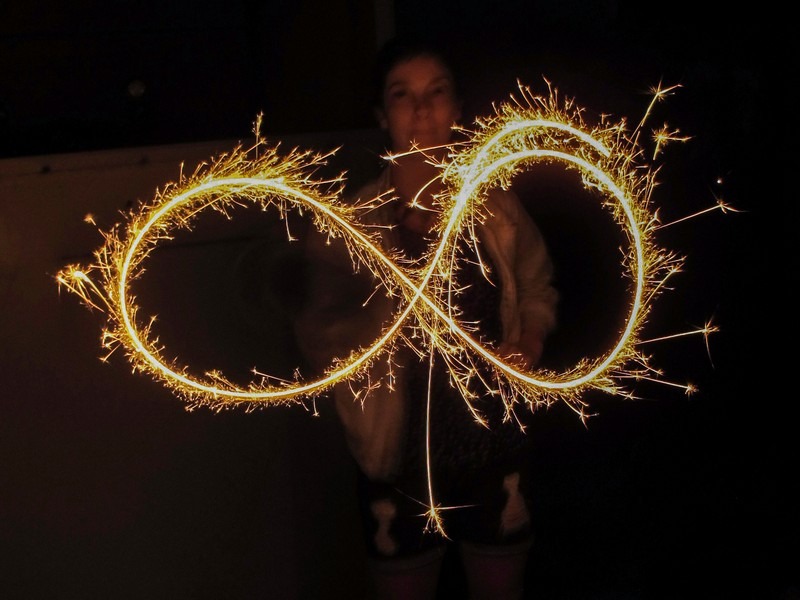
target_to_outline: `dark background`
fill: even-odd
[[[796,403],[793,399],[788,285],[793,279],[786,176],[777,141],[786,83],[769,80],[768,73],[792,73],[780,16],[755,5],[613,2],[381,2],[377,1],[81,2],[4,2],[0,7],[0,205],[11,208],[22,190],[49,189],[47,198],[28,191],[31,214],[64,214],[63,198],[83,193],[40,184],[55,166],[184,148],[225,150],[238,140],[249,140],[256,113],[263,112],[263,133],[268,139],[322,150],[342,144],[328,171],[349,170],[355,182],[375,170],[380,144],[367,99],[369,67],[378,44],[393,32],[442,32],[464,64],[469,113],[482,116],[515,91],[517,79],[546,94],[545,78],[587,110],[587,119],[606,112],[639,123],[656,83],[683,86],[650,115],[649,126],[667,124],[693,139],[666,148],[653,200],[666,223],[724,202],[737,211],[712,212],[659,231],[658,242],[688,258],[655,306],[644,335],[654,337],[693,329],[711,319],[721,328],[705,343],[698,335],[653,345],[653,363],[671,381],[695,383],[698,393],[640,381],[636,401],[598,395],[587,398],[596,414],[585,426],[563,405],[533,417],[536,542],[528,570],[531,598],[798,598],[797,551]],[[70,244],[72,221],[37,227],[37,220],[5,217],[0,234],[30,244],[13,246],[3,259],[3,339],[0,403],[0,597],[9,598],[351,598],[364,594],[363,555],[351,500],[353,475],[331,406],[323,398],[311,407],[276,407],[261,411],[184,411],[180,401],[129,368],[122,354],[100,364],[96,341],[103,322],[47,282],[39,296],[21,272],[30,261],[54,265],[86,256],[88,242]],[[239,230],[176,242],[177,251],[160,253],[142,296],[154,303],[164,322],[214,315],[221,325],[181,323],[163,335],[194,360],[237,367],[235,355],[260,348],[259,361],[291,368],[294,344],[279,318],[296,289],[286,285],[284,249],[272,223],[253,215]],[[571,183],[547,174],[519,182],[538,202],[530,207],[551,245],[564,295],[562,328],[550,345],[550,360],[564,357],[564,348],[593,349],[615,318],[613,295],[600,293],[618,254],[606,247],[614,229],[570,195]],[[103,192],[107,228],[120,210],[167,180]],[[233,264],[235,305],[209,298],[192,310],[211,273],[225,273]],[[448,564],[444,583],[459,590],[456,566]],[[52,235],[66,242],[48,255]],[[273,348],[276,331],[286,336]]]

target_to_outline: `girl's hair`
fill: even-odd
[[[379,51],[373,69],[372,92],[372,103],[375,108],[383,108],[383,92],[388,74],[396,65],[421,56],[432,57],[440,61],[449,71],[452,78],[456,97],[461,97],[459,73],[455,62],[445,49],[432,39],[418,36],[404,36],[393,38],[386,42]]]

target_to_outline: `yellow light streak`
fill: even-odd
[[[515,418],[515,408],[521,404],[532,410],[560,400],[585,419],[586,393],[592,389],[627,398],[634,397],[628,382],[655,381],[693,392],[693,386],[666,382],[638,347],[671,336],[645,341],[639,337],[654,300],[665,288],[666,279],[681,270],[683,258],[656,245],[652,234],[664,226],[650,206],[656,171],[645,163],[639,135],[654,104],[676,88],[656,88],[643,120],[630,132],[625,121],[602,116],[595,125],[586,124],[583,111],[570,100],[562,100],[548,81],[549,95],[540,97],[519,84],[520,96],[498,106],[492,116],[476,120],[474,130],[462,129],[468,142],[450,147],[448,156],[437,163],[446,190],[433,198],[438,211],[437,240],[427,252],[423,266],[410,266],[403,255],[382,249],[380,228],[361,217],[389,199],[385,196],[349,204],[341,199],[342,178],[326,181],[314,179],[314,172],[329,156],[295,150],[282,155],[259,135],[260,118],[255,127],[256,141],[251,148],[238,147],[170,183],[149,202],[128,212],[125,221],[110,229],[90,266],[69,265],[56,276],[59,285],[78,295],[88,308],[104,311],[108,317],[101,344],[111,353],[121,347],[135,368],[162,382],[192,409],[202,405],[217,410],[240,405],[248,409],[314,400],[337,383],[347,382],[362,404],[377,385],[391,385],[392,361],[397,346],[404,343],[420,355],[442,360],[476,421],[487,425],[470,401],[487,393],[504,402],[507,419]],[[180,228],[191,230],[193,219],[209,208],[227,215],[233,207],[249,205],[276,210],[284,220],[290,211],[308,212],[320,233],[344,240],[355,266],[365,266],[380,280],[386,293],[400,300],[395,313],[373,344],[353,349],[348,357],[338,358],[318,377],[306,380],[297,371],[293,382],[255,371],[259,379],[241,388],[216,371],[199,375],[167,358],[151,331],[152,323],[141,324],[130,284],[144,273],[143,264],[150,251]],[[598,197],[627,238],[622,264],[630,289],[625,322],[612,346],[599,357],[584,357],[563,373],[541,368],[528,371],[502,359],[472,336],[470,325],[459,321],[457,273],[463,261],[474,246],[476,224],[490,217],[483,202],[489,189],[509,186],[518,171],[535,163],[555,163],[579,172],[585,189]],[[444,533],[434,497],[429,464],[429,526]],[[655,156],[668,141],[685,141],[665,126],[654,132]],[[388,381],[372,381],[370,368],[378,359],[389,362]],[[709,324],[696,332],[706,336],[717,329]],[[489,369],[490,376],[482,375],[481,365]]]
[[[435,198],[441,210],[438,244],[429,251],[425,268],[418,272],[406,268],[401,256],[383,252],[376,229],[361,221],[360,214],[381,204],[385,197],[350,206],[340,200],[341,180],[315,181],[312,173],[328,156],[296,151],[280,156],[277,147],[269,148],[256,127],[256,144],[245,151],[241,146],[169,184],[149,203],[129,212],[126,226],[119,224],[105,235],[105,244],[94,253],[95,263],[87,267],[71,265],[58,274],[58,283],[81,297],[90,308],[105,310],[109,318],[102,345],[112,351],[121,345],[136,369],[154,376],[187,401],[189,407],[204,405],[214,408],[242,405],[250,407],[303,401],[318,396],[340,380],[351,379],[369,388],[368,367],[379,357],[390,361],[397,342],[412,343],[402,329],[409,324],[427,333],[421,352],[434,352],[443,357],[468,405],[480,360],[496,373],[497,390],[484,380],[482,385],[503,398],[510,410],[522,398],[531,408],[561,399],[583,416],[581,397],[589,388],[626,396],[627,392],[620,383],[633,369],[649,371],[648,358],[637,351],[640,330],[652,302],[667,276],[680,270],[682,258],[657,248],[650,235],[660,224],[648,206],[655,181],[652,170],[643,164],[638,138],[644,119],[633,132],[626,132],[625,121],[611,122],[606,116],[591,128],[583,122],[583,111],[570,100],[562,102],[551,86],[549,97],[536,96],[520,84],[521,96],[499,106],[491,117],[477,120],[474,131],[466,131],[470,141],[440,164],[447,191]],[[310,211],[320,232],[344,239],[355,263],[365,264],[383,282],[387,292],[404,300],[393,320],[371,346],[355,349],[348,358],[336,360],[321,376],[312,380],[283,381],[265,374],[245,387],[237,387],[218,372],[197,375],[165,358],[162,349],[151,337],[150,326],[137,323],[138,308],[129,287],[144,271],[142,263],[159,241],[170,239],[174,228],[191,229],[192,220],[204,210],[213,209],[226,214],[233,207],[249,204],[279,211],[283,219],[289,210]],[[599,191],[603,202],[625,233],[630,244],[624,263],[632,285],[626,323],[613,347],[599,358],[585,358],[567,372],[525,371],[505,361],[475,340],[458,320],[454,297],[459,248],[472,242],[476,222],[487,217],[482,207],[486,190],[496,186],[507,186],[521,167],[537,162],[556,162],[580,172],[586,189]],[[653,103],[675,88],[655,89]],[[657,146],[668,140],[664,128],[655,134]]]

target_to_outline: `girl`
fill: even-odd
[[[428,360],[401,350],[394,358],[391,389],[385,382],[361,402],[346,383],[334,389],[336,407],[359,472],[358,496],[375,588],[379,598],[435,598],[444,551],[452,542],[459,550],[471,598],[521,599],[531,534],[526,439],[517,422],[503,420],[504,408],[496,397],[481,399],[479,409],[488,420],[488,428],[477,425],[439,359],[430,374]],[[377,179],[364,186],[355,196],[367,200],[386,193],[393,199],[368,214],[370,222],[381,226],[384,248],[401,249],[410,262],[419,259],[435,239],[436,195],[443,191],[439,168],[429,158],[439,156],[453,140],[454,125],[462,118],[462,104],[453,70],[442,52],[430,43],[397,39],[384,46],[376,64],[375,109],[379,125],[386,131],[392,154],[432,148],[439,149],[407,153],[388,164]],[[492,189],[486,199],[487,219],[476,227],[482,262],[489,270],[489,278],[474,261],[465,261],[458,273],[458,283],[468,290],[458,298],[462,321],[479,324],[475,334],[494,346],[496,353],[529,369],[539,361],[546,335],[554,328],[557,294],[551,284],[552,267],[543,238],[514,193]],[[397,299],[372,293],[376,283],[367,276],[354,277],[350,258],[329,246],[312,246],[313,261],[327,263],[311,281],[312,290],[298,327],[310,362],[321,368],[358,346],[375,340],[386,320],[392,316]],[[426,527],[427,472],[426,425],[430,423],[431,474],[435,499],[442,507],[457,507],[441,511],[447,538]],[[385,375],[386,361],[376,362],[373,382]],[[344,289],[361,281],[365,287],[356,293]],[[432,395],[430,416],[426,408],[429,388]],[[371,297],[366,306],[352,297]]]

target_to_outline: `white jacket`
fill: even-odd
[[[300,312],[296,328],[301,349],[314,369],[325,369],[335,357],[346,358],[352,352],[375,341],[395,309],[395,301],[381,293],[374,293],[380,281],[366,273],[353,274],[353,264],[344,248],[311,243],[309,247],[311,253],[308,301]],[[489,216],[476,229],[481,242],[493,261],[501,283],[500,315],[503,329],[503,341],[516,342],[527,327],[536,327],[547,333],[555,327],[557,292],[551,285],[552,266],[543,237],[514,193],[496,189],[489,192],[484,205]],[[353,392],[358,384],[339,383],[333,390],[337,412],[343,425],[350,450],[363,472],[372,480],[390,480],[398,467],[405,423],[405,389],[401,352],[395,358],[392,370],[392,386],[388,385],[388,361],[379,359],[371,368],[368,381],[382,383],[365,397]],[[375,198],[389,189],[388,169],[381,176],[361,189],[355,197],[368,199]],[[370,223],[390,224],[392,203],[370,213]]]

